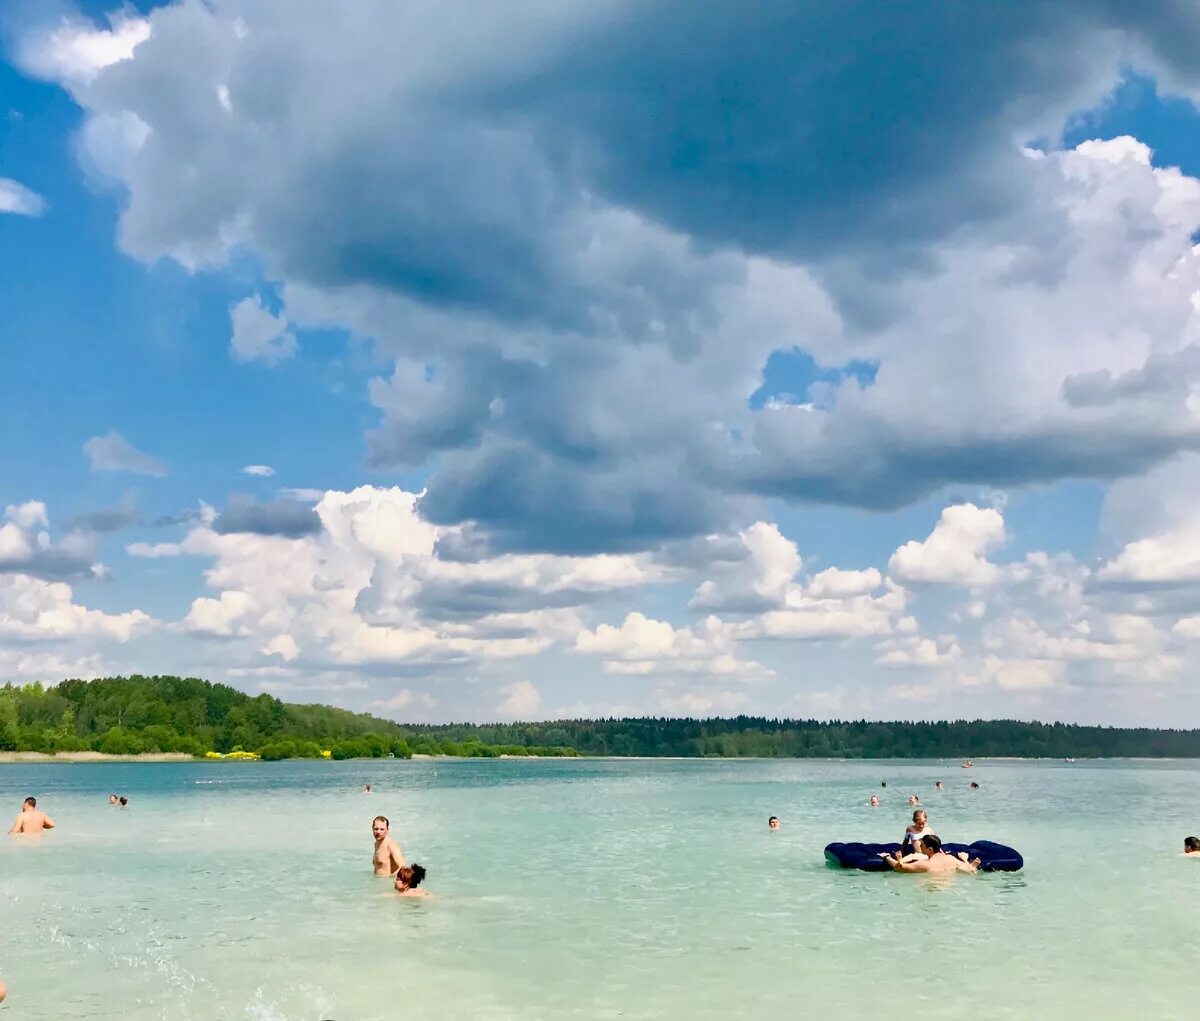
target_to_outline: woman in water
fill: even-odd
[[[402,896],[411,897],[423,897],[428,896],[427,891],[418,888],[426,876],[426,870],[422,865],[414,864],[401,867],[397,872],[394,887],[396,892]]]
[[[1184,844],[1184,856],[1191,856],[1200,857],[1200,837],[1194,836],[1185,837]]]

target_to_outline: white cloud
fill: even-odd
[[[657,699],[657,710],[665,715],[699,718],[709,717],[717,715],[732,715],[745,710],[749,703],[749,697],[745,692],[721,690],[712,692],[685,692],[677,694],[660,693]]]
[[[879,647],[880,654],[876,659],[877,665],[890,668],[918,668],[941,667],[958,662],[961,657],[961,650],[956,639],[952,636],[943,636],[935,640],[914,635],[881,643]]]
[[[1189,640],[1200,639],[1200,616],[1191,616],[1177,620],[1171,629],[1171,632],[1178,637]]]
[[[256,360],[272,365],[292,357],[296,353],[297,345],[295,334],[289,329],[286,318],[282,315],[276,316],[266,309],[258,295],[241,300],[231,308],[232,334],[230,344],[230,355],[237,361],[243,362]]]
[[[726,566],[717,580],[706,580],[697,588],[689,605],[691,609],[698,610],[762,608],[782,604],[795,576],[803,564],[795,543],[783,536],[776,524],[758,521],[738,534],[745,551],[744,559]]]
[[[506,686],[501,690],[505,697],[496,707],[496,711],[500,717],[529,720],[535,718],[540,709],[542,700],[540,693],[534,684],[525,679]]]
[[[298,645],[290,635],[280,634],[271,639],[260,651],[265,655],[279,655],[286,663],[298,658],[300,651]]]
[[[813,576],[806,586],[805,590],[806,594],[817,600],[830,598],[843,599],[866,595],[878,589],[883,583],[882,575],[877,569],[871,568],[864,570],[845,570],[834,567],[824,570]]]
[[[92,471],[119,471],[161,477],[167,475],[167,467],[165,462],[159,458],[141,451],[128,442],[114,429],[105,435],[92,437],[85,442],[83,449],[89,458]]]
[[[272,467],[265,465],[248,465],[242,468],[242,472],[248,475],[260,477],[269,477],[274,475],[275,471]]]
[[[41,77],[60,80],[77,85],[87,85],[103,69],[131,58],[137,46],[151,37],[150,20],[118,13],[110,16],[110,29],[99,29],[91,22],[75,19],[63,19],[53,28],[41,31],[25,39],[20,52],[20,61],[26,70]]]
[[[149,631],[156,624],[149,615],[139,610],[110,614],[87,608],[74,602],[72,587],[66,583],[49,581],[23,574],[0,574],[0,637],[11,641],[44,642],[84,642],[92,640],[125,643],[135,636]]]
[[[34,217],[40,217],[46,210],[46,201],[34,191],[14,180],[0,177],[0,214],[13,214]]]
[[[733,627],[711,615],[693,627],[675,627],[668,622],[650,618],[639,612],[630,612],[619,627],[601,623],[594,631],[582,631],[575,640],[575,652],[604,657],[604,670],[616,674],[642,675],[679,673],[718,676],[739,676],[747,679],[770,676],[772,672],[757,662],[737,660]]]
[[[428,693],[418,692],[406,688],[398,691],[389,697],[370,702],[370,708],[386,713],[398,713],[413,707],[418,707],[425,710],[431,709],[436,703],[434,699]]]
[[[965,503],[944,508],[931,535],[923,542],[912,540],[899,547],[889,561],[889,572],[905,584],[934,584],[979,587],[993,584],[1000,576],[1000,570],[986,559],[986,552],[1002,545],[1006,539],[1004,521],[999,511]]]

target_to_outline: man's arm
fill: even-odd
[[[892,855],[885,856],[886,863],[895,871],[904,872],[922,872],[927,871],[924,858],[920,861],[910,862],[905,859],[899,859]]]
[[[22,832],[22,814],[19,814],[8,832],[14,834]]]
[[[391,860],[391,872],[395,873],[399,868],[404,867],[406,863],[402,853],[397,843],[393,838],[389,838],[389,852]]]
[[[53,820],[47,816],[43,816],[43,829],[51,829],[55,827]]]

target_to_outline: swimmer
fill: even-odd
[[[953,856],[942,850],[940,839],[931,833],[920,840],[920,848],[924,855],[922,859],[914,861],[903,860],[889,854],[884,856],[885,861],[894,871],[936,874],[947,874],[957,872],[975,873],[979,870],[980,858],[969,861]]]
[[[962,764],[961,768],[972,768],[973,764],[969,759]]]
[[[910,795],[908,800],[909,806],[915,806],[919,804],[919,800],[918,796],[914,795]]]
[[[873,793],[870,798],[869,805],[871,807],[879,807],[880,802],[878,796]]]
[[[979,783],[972,781],[970,784],[970,789],[975,790],[979,789]]]
[[[118,805],[118,797],[114,794],[109,794],[109,805]]]
[[[418,888],[426,876],[427,870],[421,865],[415,863],[411,866],[403,866],[396,873],[394,888],[399,895],[409,897],[428,897],[427,891]]]
[[[405,865],[404,858],[396,842],[389,834],[390,822],[385,816],[376,816],[372,823],[372,830],[375,841],[373,859],[374,875],[379,876],[390,876]]]
[[[126,808],[128,804],[128,797],[122,796],[118,799],[120,808]]]
[[[885,781],[881,781],[881,788],[886,788],[887,786],[887,782]]]
[[[42,811],[37,809],[36,797],[30,796],[23,801],[22,809],[9,832],[11,834],[24,834],[39,833],[44,830],[54,828],[54,822]]]
[[[777,817],[771,816],[768,821],[768,826],[771,831],[776,831],[779,827],[779,822]]]
[[[935,790],[939,791],[943,790],[943,782],[939,780],[935,784]]]
[[[1194,836],[1185,837],[1184,844],[1184,855],[1189,856],[1200,857],[1200,837]]]
[[[368,794],[372,794],[371,785],[368,783],[363,785],[363,793]]]

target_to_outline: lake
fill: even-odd
[[[14,765],[0,766],[0,805],[14,817],[25,794],[34,794],[59,827],[41,840],[0,840],[0,968],[13,1018],[248,1019],[271,1021],[392,1019],[723,1018],[737,1016],[963,1018],[1185,1018],[1200,1001],[1200,861],[1180,857],[1183,836],[1200,831],[1200,765],[1192,762],[985,762],[965,771],[955,762],[510,760]],[[910,816],[909,793],[917,793],[944,840],[1000,840],[1025,854],[1025,871],[932,881],[914,876],[844,872],[825,866],[821,849],[830,840],[898,840]],[[384,813],[408,860],[427,865],[430,900],[404,901],[371,874],[371,819]],[[107,805],[110,791],[130,797],[125,811]]]

